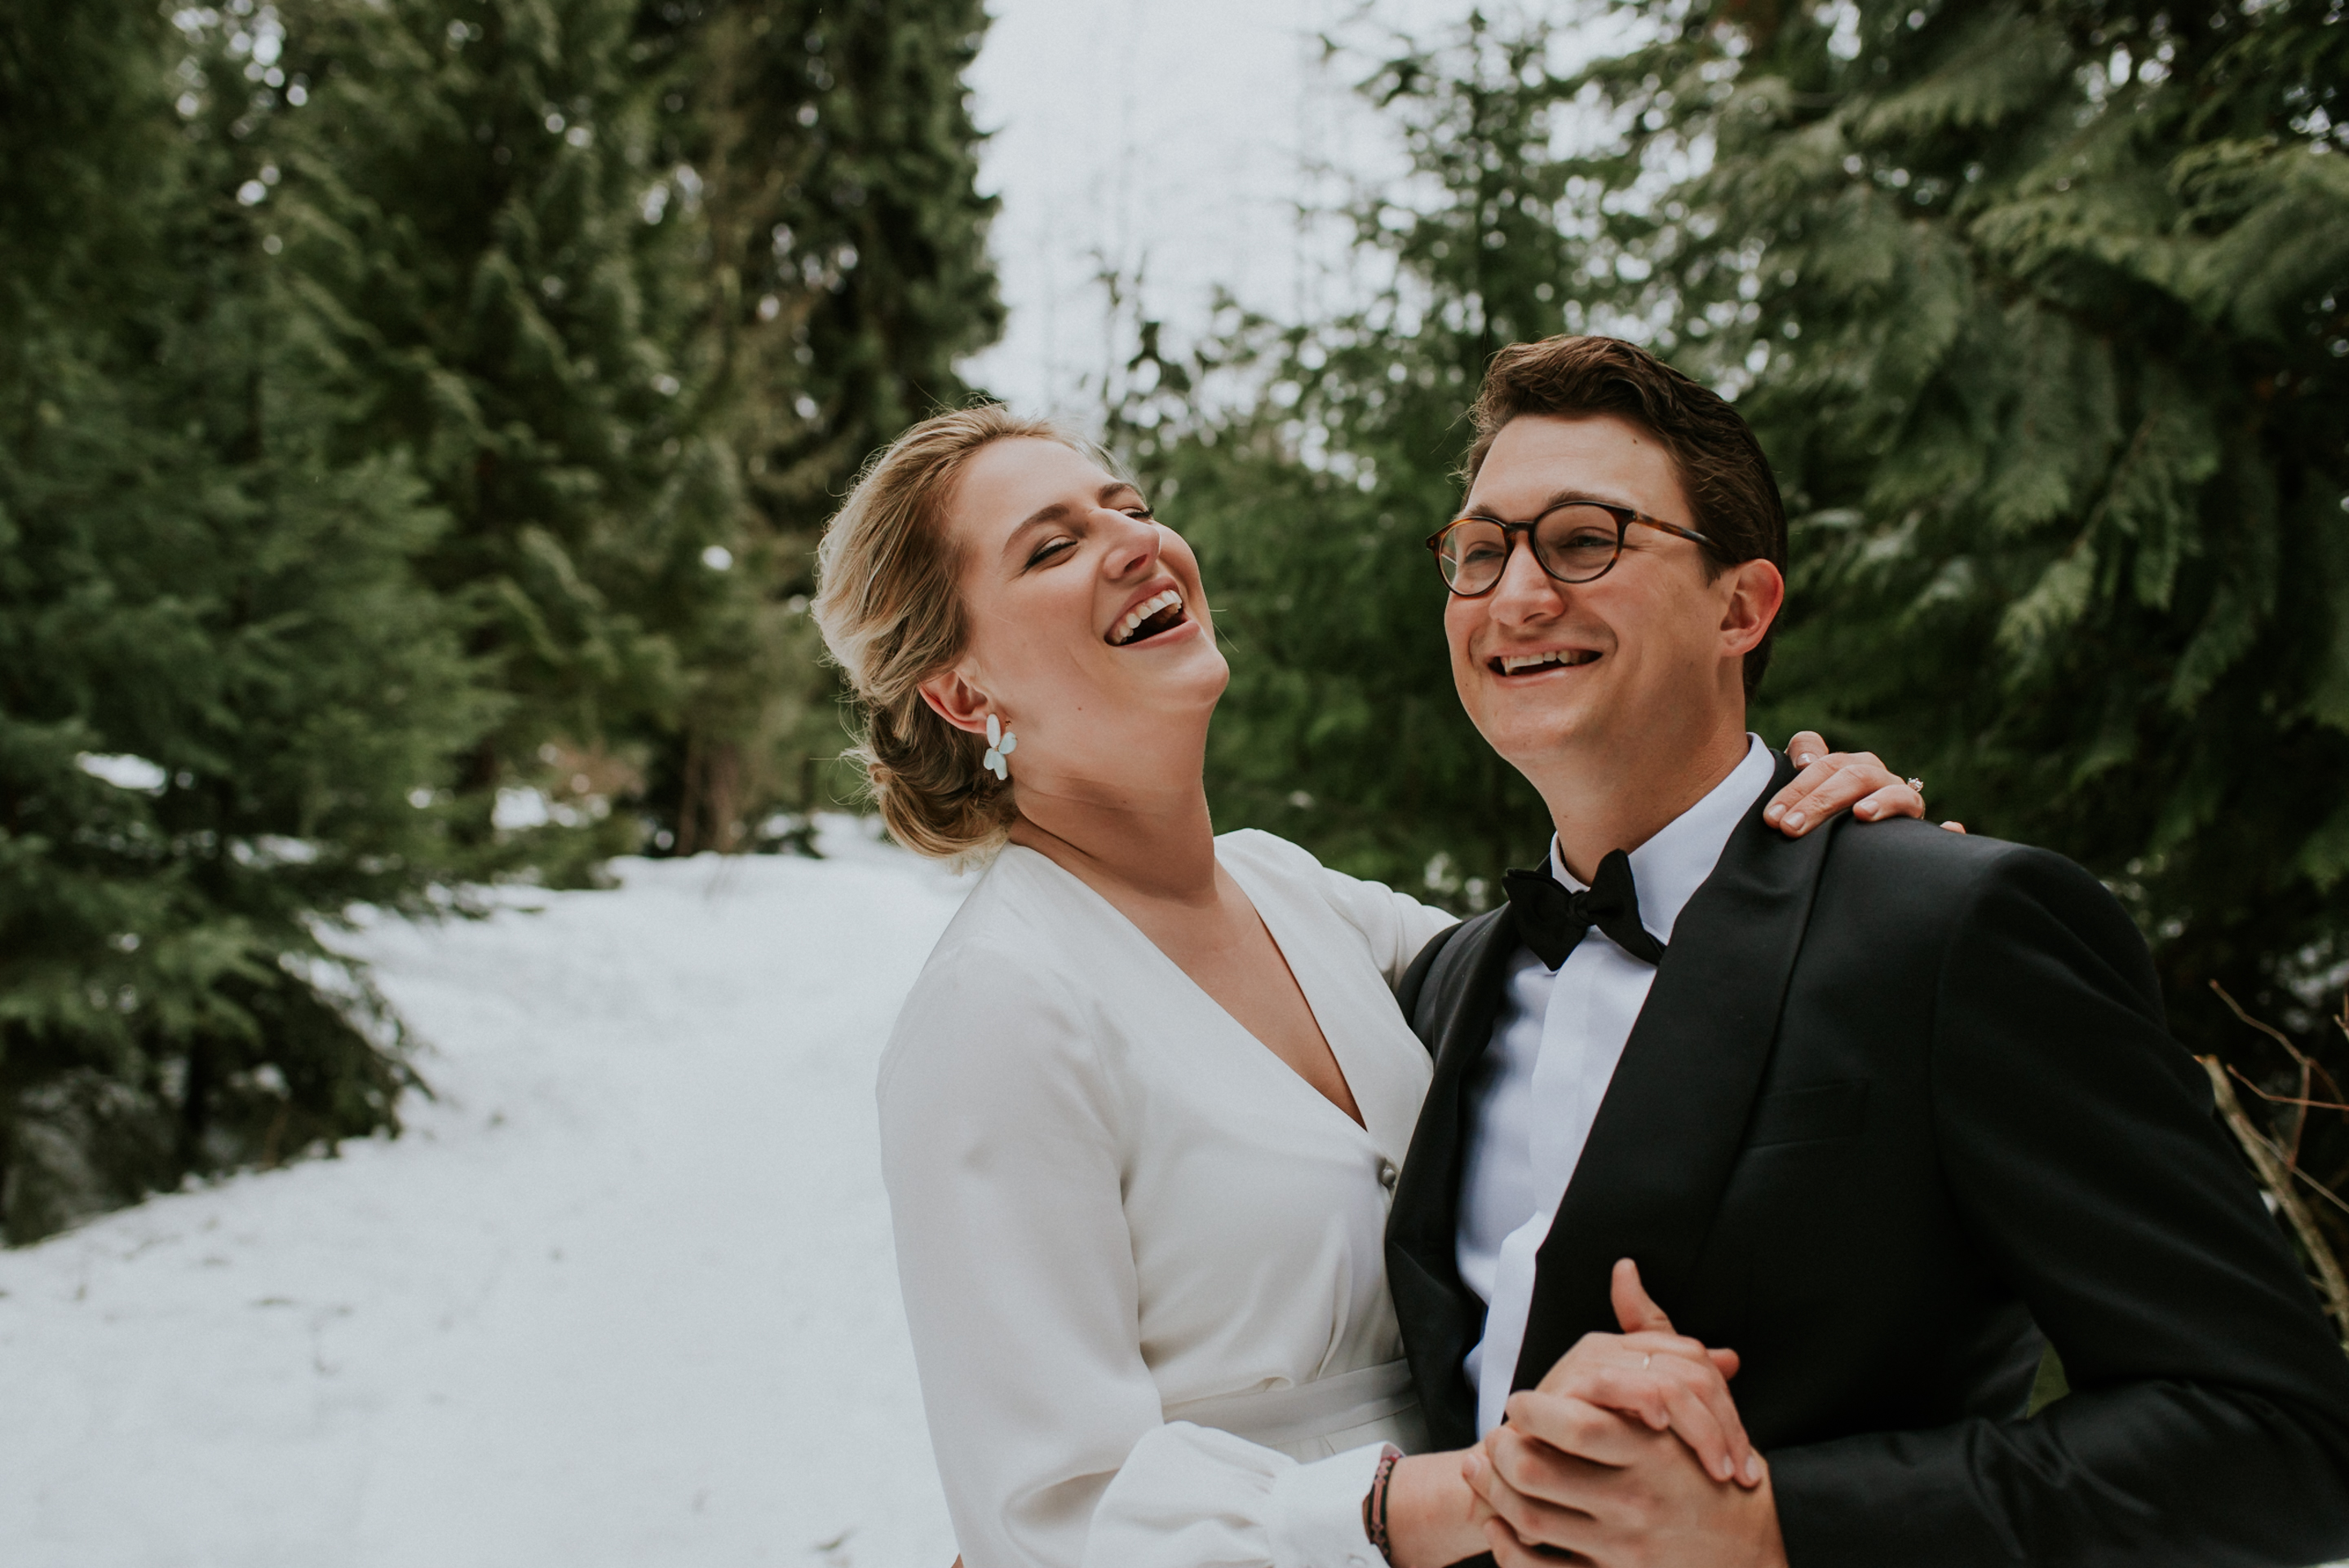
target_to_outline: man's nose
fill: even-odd
[[[1506,624],[1554,618],[1565,609],[1561,585],[1540,567],[1529,537],[1512,534],[1510,551],[1500,579],[1491,594],[1491,614]]]

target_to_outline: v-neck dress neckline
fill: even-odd
[[[1315,994],[1319,975],[1309,980],[1306,969],[1310,965],[1291,954],[1292,944],[1277,923],[1286,913],[1254,880],[1247,866],[1233,864],[1218,843],[1217,865],[1234,878],[1281,957],[1363,1119],[1359,1122],[1244,1024],[1157,944],[1113,901],[1047,854],[1022,845],[1009,845],[1002,853],[1030,856],[1098,906],[1117,931],[1147,954],[1222,1022],[1224,1034],[1361,1135],[1376,1142],[1369,1125],[1369,1110],[1354,1088],[1356,1068],[1339,1041],[1352,1035],[1332,1027],[1329,1018],[1338,1014]]]

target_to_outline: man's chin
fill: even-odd
[[[1530,774],[1557,766],[1560,761],[1589,753],[1598,740],[1597,727],[1580,703],[1569,708],[1554,702],[1539,704],[1504,701],[1490,704],[1476,715],[1477,727],[1494,751],[1521,772]]]

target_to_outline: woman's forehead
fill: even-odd
[[[955,528],[995,536],[1009,532],[1040,511],[1061,505],[1078,509],[1100,504],[1104,490],[1125,483],[1082,452],[1061,442],[1045,438],[1016,437],[996,440],[972,456],[967,464],[951,511]]]

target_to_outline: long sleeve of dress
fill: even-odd
[[[1320,865],[1309,852],[1272,834],[1243,830],[1226,840],[1262,864],[1309,883],[1340,916],[1360,932],[1391,990],[1397,986],[1413,959],[1434,935],[1456,923],[1458,916],[1377,882],[1360,879]]]
[[[991,944],[940,950],[901,1017],[879,1087],[882,1149],[904,1297],[939,1471],[967,1568],[1164,1568],[1209,1563],[1276,1568],[1336,1568],[1371,1557],[1358,1510],[1376,1460],[1375,1447],[1307,1464],[1219,1431],[1164,1420],[1161,1393],[1143,1357],[1134,1244],[1123,1202],[1128,1129],[1146,1112],[1130,1082],[1102,1068],[1096,1005],[1016,951]]]

